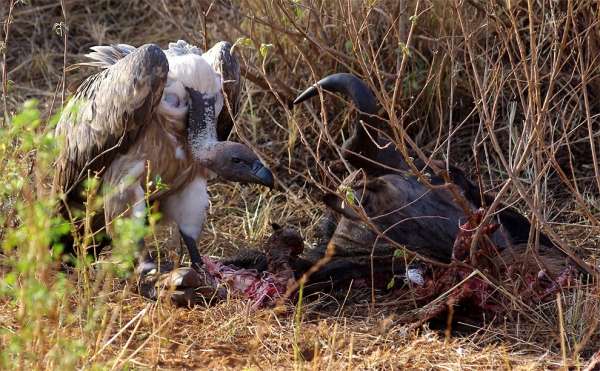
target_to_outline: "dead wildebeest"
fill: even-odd
[[[288,227],[280,227],[275,223],[273,236],[263,246],[263,250],[251,249],[243,249],[233,256],[223,259],[223,264],[241,268],[274,273],[283,270],[293,272],[293,278],[298,281],[303,280],[304,294],[335,291],[346,293],[349,286],[356,287],[364,286],[382,288],[386,286],[395,274],[400,274],[404,272],[402,259],[395,259],[391,250],[377,251],[372,257],[369,252],[356,250],[342,251],[327,251],[327,243],[321,243],[316,247],[301,250],[292,247],[298,245],[297,241],[301,238],[298,232]],[[299,288],[299,281],[294,287]],[[336,253],[331,256],[327,253]]]
[[[368,86],[356,76],[349,74],[335,74],[325,78],[303,92],[293,103],[297,104],[317,95],[320,89],[348,95],[359,110],[359,122],[355,125],[353,134],[342,146],[344,160],[367,175],[353,187],[353,197],[347,197],[331,193],[324,196],[325,204],[341,217],[329,241],[336,251],[351,251],[392,250],[403,246],[420,258],[436,265],[471,267],[463,271],[455,269],[444,271],[451,285],[443,285],[433,288],[433,294],[451,287],[472,272],[474,267],[485,273],[496,271],[509,277],[519,265],[527,271],[519,273],[527,290],[532,289],[538,298],[548,296],[550,290],[559,288],[571,275],[573,265],[583,270],[579,259],[558,249],[546,235],[540,232],[537,252],[529,243],[531,231],[529,220],[511,207],[500,205],[491,221],[482,224],[483,208],[492,204],[495,197],[484,193],[470,181],[462,170],[452,165],[446,175],[433,169],[446,169],[445,163],[433,160],[426,163],[418,158],[410,164],[392,142],[383,135],[383,120],[377,117],[377,101]],[[456,302],[477,296],[476,291],[486,289],[476,281],[470,280],[476,283],[456,296]],[[429,184],[419,177],[415,169],[425,174]],[[478,304],[483,308],[486,304],[480,300]]]

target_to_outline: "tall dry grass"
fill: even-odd
[[[213,185],[211,216],[201,244],[210,254],[221,255],[258,243],[267,233],[270,219],[298,226],[310,244],[321,209],[317,199],[320,189],[335,190],[341,181],[327,167],[336,158],[354,114],[346,102],[325,95],[326,105],[306,105],[290,110],[287,103],[303,88],[332,72],[352,72],[367,80],[381,103],[380,115],[388,120],[385,132],[403,151],[462,165],[487,192],[497,192],[497,200],[518,207],[537,226],[530,240],[535,244],[539,230],[547,234],[564,250],[575,253],[596,267],[600,238],[600,89],[598,53],[600,33],[598,4],[594,1],[376,0],[371,1],[265,0],[212,1],[110,0],[43,0],[30,3],[8,0],[0,5],[2,78],[1,201],[3,242],[0,329],[3,365],[22,368],[97,367],[105,368],[205,366],[263,368],[391,368],[409,364],[415,368],[544,367],[563,364],[579,366],[599,347],[599,290],[594,280],[561,295],[559,301],[524,310],[523,315],[483,325],[465,336],[444,342],[431,332],[407,333],[392,321],[399,308],[389,304],[367,305],[361,297],[308,299],[291,317],[268,311],[248,315],[242,303],[233,300],[207,309],[179,310],[162,303],[148,303],[130,294],[131,286],[114,268],[99,269],[97,264],[83,262],[70,274],[59,273],[46,248],[54,232],[47,186],[56,144],[48,133],[71,85],[91,71],[65,72],[65,66],[78,61],[91,45],[123,42],[138,45],[152,41],[162,45],[182,37],[204,48],[221,39],[236,42],[246,82],[235,135],[255,148],[276,173],[281,193],[230,185]],[[172,230],[166,229],[158,234],[159,245],[175,246]],[[38,106],[22,106],[31,97],[39,100]],[[124,237],[137,232],[124,228]]]

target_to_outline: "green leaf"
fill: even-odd
[[[300,4],[300,1],[298,0],[293,0],[293,9],[296,17],[300,19],[303,18],[305,13],[303,8]]]
[[[344,194],[346,202],[350,205],[354,206],[356,204],[356,200],[354,192],[352,188],[350,187],[343,187],[341,190]]]
[[[89,177],[84,180],[84,186],[85,192],[89,193],[94,191],[99,187],[100,183],[98,178],[94,177]]]
[[[353,51],[353,42],[351,40],[347,40],[344,45],[345,49],[347,53],[352,53]]]
[[[411,55],[411,52],[409,47],[404,43],[403,42],[399,42],[398,45],[400,52],[404,55],[408,57],[412,56]]]
[[[402,249],[396,249],[394,252],[393,257],[396,258],[401,258],[405,256],[405,251]]]
[[[268,50],[272,47],[273,47],[273,44],[268,44],[262,43],[259,50],[260,55],[264,58],[262,59],[266,58],[267,54],[268,54]]]
[[[30,128],[35,128],[39,125],[40,121],[40,113],[38,109],[37,110],[38,101],[34,99],[30,99],[25,102],[23,106],[23,111],[13,117],[12,121],[13,129],[16,130],[20,130]]]
[[[392,289],[395,285],[395,279],[393,276],[392,279],[388,282],[387,287],[388,290]]]
[[[234,44],[234,46],[238,46],[249,47],[253,47],[253,43],[251,39],[247,37],[239,37]]]
[[[160,175],[157,175],[154,180],[155,188],[158,191],[164,190],[168,190],[169,189],[168,184],[164,183],[161,178]]]

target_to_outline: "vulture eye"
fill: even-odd
[[[233,163],[238,164],[243,162],[242,159],[235,157],[233,157],[232,160]]]
[[[170,106],[177,107],[180,105],[180,101],[178,96],[174,94],[170,93],[168,93],[164,98],[164,99]]]

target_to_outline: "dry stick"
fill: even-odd
[[[453,131],[453,118],[454,102],[455,84],[454,80],[455,66],[455,27],[452,27],[451,44],[449,45],[450,53],[450,74],[449,85],[450,85],[449,102],[448,130],[449,134],[447,141],[446,158],[446,172],[449,173],[450,171],[451,155],[451,142]]]
[[[291,118],[293,123],[296,127],[300,135],[301,141],[306,147],[310,153],[312,157],[316,160],[319,167],[326,173],[328,173],[324,165],[319,161],[319,157],[313,150],[309,144],[300,126],[289,109],[287,103],[283,102],[276,90],[274,90],[270,80],[267,77],[266,71],[263,71],[264,79],[267,83],[270,89],[284,109],[287,116]],[[325,106],[321,89],[319,87],[319,92],[321,101],[322,113],[322,117],[325,118],[324,114],[325,112]],[[322,125],[324,126],[319,125],[321,130],[323,130],[330,141],[335,145],[335,143],[331,137],[329,133],[325,128],[326,124]],[[339,149],[336,145],[335,149],[340,157],[343,158]],[[306,58],[299,48],[299,52]],[[314,70],[313,73],[314,76]]]
[[[5,20],[4,27],[4,37],[2,53],[3,62],[2,65],[2,83],[4,114],[4,120],[3,122],[5,126],[9,119],[8,110],[7,97],[8,99],[8,78],[7,57],[9,33],[10,29],[10,25],[12,21],[12,14],[15,4],[15,0],[11,0],[9,7],[8,15]]]
[[[335,254],[335,245],[328,243],[326,251],[323,257],[318,260],[297,280],[292,284],[288,286],[285,293],[282,298],[284,302],[286,300],[300,287],[304,287],[310,276],[319,270],[328,263],[332,259]],[[279,307],[280,303],[277,304]]]
[[[482,144],[484,147],[484,152],[487,154],[485,143],[485,136],[483,133],[483,127],[480,123],[476,137],[477,139],[480,135],[482,140],[476,141],[473,145],[473,149],[476,165],[475,169],[477,181],[480,189],[480,195],[482,202],[482,206],[486,208],[484,217],[479,225],[482,226],[488,223],[491,218],[496,214],[496,208],[500,205],[500,201],[504,192],[506,192],[510,183],[510,179],[506,182],[504,184],[499,193],[495,195],[495,197],[492,203],[489,207],[485,203],[484,195],[483,191],[484,189],[482,181],[482,177],[480,172],[479,155],[478,149]],[[470,252],[470,257],[471,261],[475,261],[475,254],[479,239],[482,234],[482,229],[478,228],[477,229],[471,243]],[[495,92],[492,107],[492,116],[495,116],[496,108],[497,107],[500,93],[497,91]],[[492,81],[496,81],[498,80],[492,77]],[[476,104],[476,110],[480,105]],[[490,82],[490,90],[492,85]],[[489,165],[489,158],[488,160],[488,167]],[[494,69],[492,69],[493,74]]]
[[[593,325],[589,326],[587,331],[584,336],[580,342],[576,344],[573,353],[573,357],[575,357],[581,353],[584,348],[594,334],[600,322],[600,320],[597,315],[592,317]]]
[[[567,176],[564,172],[562,168],[558,163],[554,156],[550,156],[550,162],[562,181],[568,188],[570,192],[574,195],[576,201],[581,208],[582,211],[586,216],[591,223],[596,226],[600,226],[600,221],[593,215],[591,210],[586,206],[585,201],[580,193],[576,188],[576,183],[573,179],[575,186],[573,186]]]
[[[240,13],[236,7],[226,7],[223,3],[219,3],[220,6],[225,8],[231,10],[239,16],[267,27],[278,33],[286,35],[295,43],[299,40],[307,39],[318,51],[324,51],[339,63],[345,66],[348,70],[352,70],[351,65],[353,61],[351,58],[326,45],[320,44],[313,36],[306,34],[308,33],[295,22],[295,18],[290,15],[279,1],[277,4],[280,7],[287,19],[298,32],[293,32],[279,27],[268,21],[254,15],[248,15]],[[240,29],[237,29],[242,33],[244,32]]]
[[[384,87],[382,76],[384,72],[379,69],[379,64],[377,61],[382,50],[388,38],[391,34],[394,29],[394,27],[399,21],[399,15],[391,23],[388,29],[384,35],[376,52],[373,48],[373,43],[371,40],[371,35],[370,28],[367,28],[368,41],[367,45],[370,51],[371,58],[372,62],[367,65],[365,60],[363,58],[357,59],[361,65],[362,69],[366,72],[366,75],[372,83],[371,75],[374,74],[378,81],[380,89],[375,90],[382,90]],[[363,43],[359,43],[359,48],[364,48]],[[360,55],[364,55],[362,52]]]
[[[171,2],[167,3],[165,0],[161,0],[162,10],[159,9],[157,5],[158,0],[145,0],[146,4],[157,14],[162,15],[161,20],[165,20],[178,30],[189,40],[193,40],[195,37],[195,35],[182,26],[182,23],[177,21],[171,10],[173,6],[169,6],[173,3]]]
[[[122,361],[119,364],[116,368],[118,369],[122,369],[125,364],[126,363],[130,360],[145,347],[148,342],[169,323],[171,322],[171,320],[175,317],[171,316],[165,321],[144,340],[140,346]],[[113,365],[113,369],[115,368]],[[124,350],[126,349],[125,347]]]
[[[579,53],[578,52],[582,83],[581,81],[583,95],[587,126],[594,171],[599,194],[600,192],[600,169],[596,152],[596,146],[593,137],[593,131],[590,108],[587,85],[588,83],[588,74],[584,67],[583,55],[582,48],[577,29],[577,25],[571,14],[572,23],[575,34],[575,40]],[[571,8],[568,9],[572,12]]]
[[[408,59],[408,53],[404,53],[400,65],[400,67],[397,72],[397,75],[394,86],[391,104],[391,107],[389,107],[389,111],[390,117],[396,117],[395,109],[397,100],[399,95],[399,92],[404,70],[406,66]],[[416,27],[416,22],[412,22],[405,44],[405,48],[410,48],[412,37]],[[430,8],[425,9],[423,12],[419,12],[420,4],[420,0],[417,0],[415,7],[415,10],[413,14],[413,19],[418,19],[418,16],[423,13],[430,9]]]
[[[544,116],[544,112],[539,112],[539,88],[539,78],[537,56],[537,48],[533,16],[533,9],[531,0],[528,0],[529,29],[530,49],[531,61],[530,66],[533,79],[533,86],[528,84],[530,91],[529,97],[532,99],[530,106],[536,107],[540,117]],[[543,147],[543,141],[542,130],[538,124],[533,129],[535,130],[534,135],[537,134],[537,139],[536,141],[537,147],[534,153],[533,171],[537,174],[543,174],[540,171],[542,161],[540,147]],[[529,235],[529,241],[534,240],[534,257],[538,264],[541,260],[538,253],[539,249],[539,228],[530,228]],[[539,210],[541,201],[540,180],[537,178],[533,185],[534,187],[533,203],[535,208]],[[538,120],[537,124],[546,123],[546,119],[542,121]],[[533,217],[532,224],[536,221]],[[552,277],[554,280],[556,277]]]
[[[486,125],[494,148],[504,167],[512,179],[519,194],[523,199],[534,214],[538,221],[542,221],[541,226],[547,234],[558,243],[560,249],[589,274],[598,279],[598,273],[590,267],[580,258],[573,253],[553,230],[547,226],[547,224],[541,216],[539,210],[537,210],[523,189],[520,182],[507,162],[491,125],[490,120],[484,120]],[[474,71],[474,79],[478,87],[480,92],[482,92],[481,83],[478,78],[476,70],[472,60],[471,64]],[[463,34],[467,35],[461,14],[457,8],[457,13]],[[525,153],[529,153],[528,149],[521,158],[516,167],[517,172],[520,168],[525,158]],[[542,110],[545,110],[550,98],[550,92],[547,93]],[[482,108],[486,117],[490,117],[487,111],[487,107],[482,103]],[[470,43],[466,43],[467,49],[470,55],[474,55],[470,47]],[[532,144],[532,139],[528,142]],[[541,120],[540,116],[537,120]],[[531,146],[528,144],[527,147]]]
[[[67,62],[66,64],[67,54],[68,28],[67,23],[66,10],[64,4],[64,0],[60,0],[61,6],[61,10],[63,18],[63,24],[61,28],[61,32],[63,33],[63,41],[64,45],[63,54],[63,65],[62,78],[61,99],[61,106],[64,106],[65,99],[66,83],[66,70]]]
[[[17,17],[21,17],[26,16],[32,13],[37,13],[35,12],[41,13],[60,6],[60,3],[56,3],[52,4],[37,6],[31,6],[28,2],[28,6],[23,9],[14,12],[14,16]],[[68,0],[64,3],[70,5],[80,0]]]
[[[510,167],[505,158],[496,136],[489,122],[485,121],[487,126],[493,146],[498,156],[513,182],[520,196],[527,204],[536,218],[541,222],[543,219],[540,213],[527,195],[520,182]],[[589,274],[597,279],[600,278],[597,271],[584,262],[581,258],[574,254],[566,245],[560,237],[548,226],[546,222],[542,222],[541,226],[546,233],[555,241],[557,242],[559,249],[567,255],[576,263]]]
[[[568,370],[565,338],[564,319],[563,310],[560,291],[556,295],[556,302],[558,310],[559,322],[559,327],[561,352],[563,364],[563,369]]]
[[[240,65],[241,74],[253,83],[257,85],[261,88],[268,91],[275,92],[279,94],[284,96],[284,101],[291,101],[292,97],[294,97],[296,93],[294,90],[277,79],[276,78],[267,82],[265,78],[260,78],[253,68],[253,67],[243,64]]]
[[[558,74],[561,56],[567,42],[569,24],[568,19],[565,23],[565,28],[558,54],[555,55],[555,59],[552,68],[552,73],[549,79],[550,82],[543,106],[541,110],[545,112],[548,106]],[[516,33],[515,37],[518,45],[521,59],[520,63],[516,64],[510,51],[507,38],[503,38],[506,45],[507,54],[513,68],[513,75],[518,65],[523,64],[527,59],[526,55],[517,31],[518,29],[515,18],[511,17],[511,24]],[[522,152],[522,154],[515,167],[516,172],[520,171],[525,161],[529,159],[528,155],[533,142],[531,138],[530,138]],[[516,78],[516,83],[518,87],[518,93],[523,107],[528,107],[523,93],[526,89],[520,84],[520,79]],[[527,80],[529,83],[529,74],[527,69],[523,68]],[[474,78],[475,82],[480,85],[477,75],[475,70]],[[464,34],[464,26],[460,24]],[[498,20],[502,27],[505,26]],[[542,117],[537,117],[539,121]],[[518,142],[520,147],[522,142]],[[508,14],[512,16],[512,12]],[[469,55],[473,55],[471,51]],[[498,19],[493,17],[496,21]],[[484,113],[486,113],[484,106]]]
[[[396,102],[398,95],[399,86],[408,55],[406,52],[403,56],[400,70],[396,79],[395,85],[392,97],[390,102],[389,97],[385,94],[385,100],[386,104],[385,107],[389,114],[392,128],[396,137],[395,143],[399,140],[401,145],[397,147],[401,152],[413,174],[425,185],[430,188],[435,188],[415,165],[407,151],[406,141],[411,148],[425,163],[429,163],[429,159],[410,137],[406,133],[404,127],[399,123],[395,113]],[[451,192],[454,201],[462,208],[466,215],[471,215],[471,207],[469,203],[454,185],[446,188]],[[422,14],[432,8],[431,7],[419,12],[419,7],[420,1],[417,1],[414,14],[412,19],[416,19]],[[411,26],[406,44],[407,49],[409,47],[416,24],[414,21]],[[440,174],[441,170],[435,164],[431,163],[429,165],[436,174]],[[441,174],[447,183],[450,183],[449,174]]]
[[[210,11],[212,6],[214,2],[211,2],[207,10],[200,9],[200,14],[202,25],[203,46],[204,51],[208,50],[209,41],[208,43],[207,22],[207,16]]]
[[[295,125],[300,135],[300,140],[305,146],[308,150],[310,154],[316,161],[317,166],[326,174],[330,174],[320,160],[319,156],[313,151],[311,147],[308,143],[307,139],[304,134],[294,116],[290,111],[287,103],[283,101],[278,91],[274,89],[272,81],[267,78],[266,71],[263,70],[263,78],[267,85],[267,89],[271,91],[277,100],[285,110],[287,117],[289,117],[294,125]],[[316,182],[315,182],[320,188],[324,188]],[[260,154],[264,156],[261,152]],[[306,178],[303,174],[302,176]],[[264,70],[264,63],[263,68]]]
[[[142,314],[137,321],[137,322],[126,342],[122,347],[122,349],[115,360],[112,367],[111,366],[111,370],[115,369],[117,364],[126,351],[134,336],[137,332],[137,330],[142,322],[144,316]],[[152,304],[149,303],[144,309],[143,311],[145,314],[146,308],[149,308]]]
[[[349,57],[328,46],[318,42],[314,37],[310,35],[301,28],[297,23],[295,19],[287,10],[280,0],[279,2],[278,0],[277,5],[285,15],[287,19],[298,32],[295,36],[306,39],[315,46],[317,50],[326,52],[339,63],[343,65],[350,71],[354,72],[352,65],[353,60]]]
[[[137,321],[141,323],[141,319],[146,313],[152,304],[149,303],[129,321],[114,335],[102,346],[100,350],[91,357],[88,362],[92,361],[100,354],[113,342],[130,326]]]

